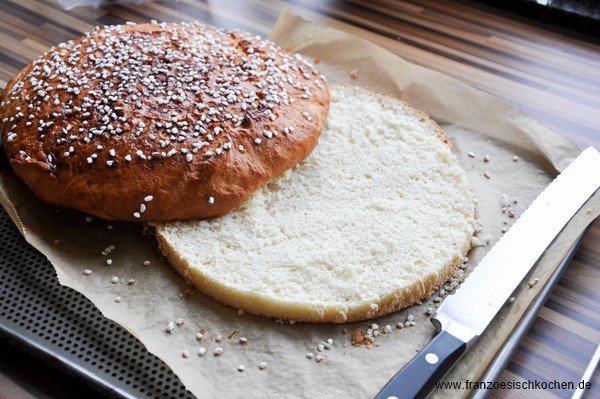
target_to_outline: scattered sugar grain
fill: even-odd
[[[259,368],[260,370],[264,370],[267,366],[267,362],[266,362],[263,361],[259,363]]]
[[[206,352],[206,348],[202,347],[201,346],[198,350],[198,355],[200,356],[204,356]]]
[[[173,321],[169,321],[166,328],[166,332],[172,334],[175,328],[175,325]]]
[[[216,347],[213,352],[215,356],[218,356],[222,354],[223,352],[223,348],[221,347]]]
[[[83,272],[84,275],[90,275],[92,274],[92,270],[88,269],[85,269]]]
[[[534,286],[538,284],[539,280],[540,279],[536,278],[532,280],[528,283],[529,287],[529,288],[533,288]]]

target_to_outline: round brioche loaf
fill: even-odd
[[[0,126],[6,154],[15,172],[44,201],[77,209],[108,220],[165,221],[207,218],[226,214],[274,176],[279,175],[308,156],[317,143],[329,107],[329,94],[325,81],[310,64],[298,56],[286,53],[272,43],[248,33],[215,29],[196,24],[167,24],[149,23],[111,26],[91,32],[76,40],[58,45],[25,68],[11,80],[0,98]]]
[[[475,203],[466,175],[453,154],[447,138],[436,123],[425,114],[400,101],[353,87],[331,86],[331,109],[319,144],[310,157],[280,177],[273,179],[230,214],[211,220],[154,224],[155,232],[160,248],[177,271],[203,292],[221,302],[252,313],[292,320],[311,322],[347,322],[377,317],[413,304],[428,297],[454,274],[469,249],[475,222]]]

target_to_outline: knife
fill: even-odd
[[[425,398],[438,382],[478,339],[532,267],[563,228],[600,186],[600,153],[590,146],[578,156],[533,202],[515,223],[484,257],[463,284],[443,302],[431,319],[438,333],[428,345],[390,380],[377,395],[376,399]]]

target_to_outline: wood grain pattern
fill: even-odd
[[[422,0],[399,2],[392,0],[359,1],[275,0],[166,1],[160,3],[128,4],[96,9],[82,8],[66,12],[51,0],[3,0],[0,9],[0,87],[30,61],[53,45],[76,37],[95,26],[153,19],[170,22],[197,20],[221,27],[238,28],[266,35],[282,10],[287,9],[315,21],[357,34],[415,63],[440,71],[500,97],[521,108],[580,146],[594,145],[600,148],[600,41],[544,26],[491,9],[465,2]],[[503,381],[531,379],[575,381],[579,379],[600,340],[600,222],[596,220],[581,247],[502,377]],[[0,397],[77,397],[87,393],[84,388],[57,378],[58,383],[46,384],[48,370],[42,367],[44,379],[36,367],[27,369],[29,362],[5,361],[20,355],[0,347],[4,362],[0,360]],[[554,391],[494,391],[491,397],[568,398],[572,392]],[[600,397],[600,374],[596,372],[589,396]]]

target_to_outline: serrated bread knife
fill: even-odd
[[[390,380],[377,395],[376,399],[424,398],[480,336],[543,253],[574,215],[600,186],[600,153],[590,146],[578,156],[534,201],[509,230],[484,257],[460,288],[443,302],[431,319],[438,333],[428,345]]]

